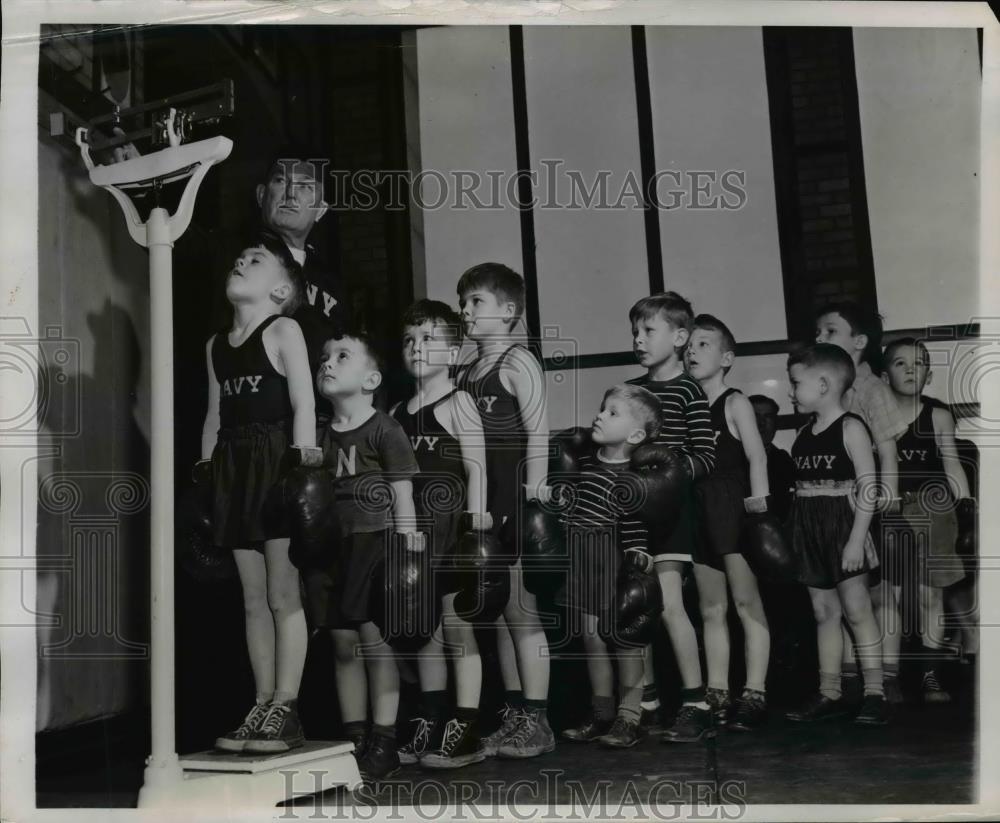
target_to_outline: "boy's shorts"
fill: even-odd
[[[303,575],[305,587],[305,605],[310,624],[315,629],[340,629],[357,630],[360,625],[372,620],[369,603],[374,571],[385,555],[391,530],[355,533],[344,537],[336,558],[329,568],[309,571]]]
[[[655,562],[672,561],[691,562],[694,543],[697,533],[696,523],[697,511],[694,496],[694,484],[689,482],[684,485],[679,493],[682,495],[681,506],[676,526],[669,535],[661,535],[650,529],[650,549]]]

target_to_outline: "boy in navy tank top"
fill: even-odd
[[[306,345],[299,326],[289,317],[302,301],[301,271],[280,239],[266,235],[241,253],[226,280],[226,295],[233,308],[233,328],[212,337],[207,346],[209,401],[202,437],[202,461],[210,461],[214,500],[212,518],[215,545],[233,549],[246,610],[246,638],[256,687],[256,704],[237,729],[217,739],[216,747],[226,752],[280,753],[305,742],[296,707],[308,640],[299,586],[299,573],[289,560],[287,530],[261,516],[266,499],[279,480],[279,467],[288,448],[299,448],[302,464],[316,457],[314,400]]]
[[[479,410],[486,442],[487,506],[498,533],[507,521],[516,526],[522,501],[536,499],[545,504],[552,496],[546,483],[548,464],[548,430],[544,374],[536,358],[522,345],[515,343],[515,330],[526,306],[522,276],[500,263],[484,263],[467,270],[458,281],[457,292],[466,335],[476,344],[476,358],[458,371],[457,386],[471,395]],[[546,715],[549,678],[548,644],[538,613],[536,596],[526,590],[519,558],[511,567],[511,596],[502,618],[497,621],[500,668],[507,697],[500,728],[483,740],[488,754],[509,758],[528,758],[552,751],[556,743]]]
[[[725,377],[735,361],[736,341],[726,324],[709,314],[697,316],[686,353],[687,372],[699,382],[708,399],[715,441],[715,467],[710,474],[695,483],[699,528],[693,558],[702,619],[708,679],[707,698],[719,721],[738,731],[748,731],[759,725],[766,717],[765,683],[770,651],[770,632],[755,575],[741,552],[740,537],[744,511],[768,512],[769,486],[766,455],[751,403],[740,391],[726,386]],[[742,693],[729,712],[729,646],[727,581],[744,631],[746,682]]]
[[[844,715],[850,708],[841,693],[843,642],[841,624],[843,617],[852,631],[862,667],[864,698],[855,722],[862,725],[884,725],[888,720],[888,708],[883,689],[881,634],[873,614],[867,579],[869,571],[879,564],[869,530],[876,498],[876,478],[871,436],[862,420],[844,409],[843,396],[854,380],[854,364],[845,351],[832,344],[817,344],[790,356],[788,366],[792,401],[798,412],[812,415],[812,419],[799,431],[791,452],[796,468],[796,485],[791,524],[792,543],[799,564],[801,581],[807,585],[816,621],[819,664],[819,691],[800,709],[785,715],[796,722],[811,722]]]
[[[418,517],[427,524],[434,579],[434,596],[443,599],[442,622],[428,643],[417,653],[421,699],[411,738],[398,752],[402,764],[419,763],[426,768],[455,769],[486,759],[477,728],[482,679],[482,665],[473,626],[457,617],[454,605],[459,579],[446,568],[457,540],[463,512],[470,513],[473,530],[488,530],[491,525],[486,506],[486,460],[481,420],[472,396],[455,388],[450,371],[457,360],[462,340],[460,317],[446,303],[420,299],[403,316],[403,358],[406,369],[416,382],[415,394],[407,401],[397,404],[391,413],[409,439],[421,472],[414,478],[414,501]],[[446,643],[454,658],[456,708],[452,714],[448,703]]]
[[[648,389],[661,402],[662,424],[655,443],[673,448],[685,457],[692,481],[708,475],[715,463],[715,445],[706,395],[695,379],[684,372],[682,357],[694,317],[690,302],[674,292],[664,292],[639,300],[629,312],[635,356],[647,374],[627,382]],[[663,742],[696,742],[711,731],[712,719],[702,675],[696,634],[683,602],[682,582],[686,564],[691,562],[694,539],[695,514],[693,489],[690,483],[684,493],[683,505],[677,526],[671,534],[654,536],[651,547],[664,604],[663,618],[680,673],[682,684],[682,706],[673,725],[663,733]],[[653,715],[659,707],[651,647],[647,647],[642,708]]]
[[[932,378],[929,353],[924,344],[912,338],[902,338],[888,345],[885,350],[886,376],[902,415],[910,424],[897,443],[899,458],[899,488],[902,498],[902,516],[910,525],[910,544],[904,550],[908,567],[916,571],[919,590],[920,614],[920,632],[924,665],[922,688],[925,702],[947,702],[951,698],[941,685],[938,669],[947,647],[944,635],[944,589],[964,578],[963,562],[956,549],[960,531],[954,509],[963,505],[975,509],[966,475],[959,459],[955,441],[955,420],[948,406],[921,394]],[[900,534],[896,539],[905,540],[908,535]]]

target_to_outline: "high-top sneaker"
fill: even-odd
[[[574,742],[590,742],[609,732],[614,719],[600,719],[592,712],[580,725],[564,730],[561,734],[561,738]]]
[[[368,783],[386,779],[397,773],[400,768],[400,760],[397,752],[396,741],[392,738],[372,733],[369,737],[364,753],[357,763],[360,774],[364,781]]]
[[[428,745],[433,734],[440,721],[435,718],[426,719],[418,717],[411,720],[414,725],[413,737],[397,750],[401,765],[410,765],[418,763],[428,749]]]
[[[518,722],[519,712],[516,708],[507,704],[499,713],[501,716],[501,725],[497,730],[486,737],[482,740],[486,753],[488,757],[496,756],[501,744],[506,738],[516,727]]]
[[[486,749],[472,723],[453,718],[445,725],[439,747],[424,754],[420,761],[422,767],[437,769],[455,769],[485,760],[487,756]]]
[[[281,753],[302,745],[305,740],[298,713],[294,705],[282,703],[271,703],[267,709],[267,713],[256,730],[246,742],[243,753]]]
[[[238,728],[218,738],[215,742],[215,748],[220,751],[231,752],[240,752],[244,750],[247,741],[258,728],[266,715],[269,707],[269,703],[257,703],[250,711]]]
[[[532,758],[555,750],[555,737],[543,712],[526,709],[520,712],[518,716],[518,725],[504,740],[499,746],[498,754],[501,758],[518,759]]]
[[[926,703],[945,703],[950,702],[951,696],[942,686],[935,670],[929,669],[923,673],[922,681],[923,701]]]

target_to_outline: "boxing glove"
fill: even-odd
[[[554,434],[550,440],[549,478],[556,484],[559,480],[574,482],[579,472],[579,460],[585,454],[592,452],[593,444],[591,437],[591,428],[575,427]]]
[[[211,460],[199,460],[192,469],[190,486],[184,490],[176,508],[178,520],[175,530],[177,559],[182,568],[200,583],[232,579],[237,573],[231,549],[215,546],[212,523],[213,499],[213,473]]]
[[[684,496],[688,494],[691,478],[689,463],[686,457],[669,447],[655,444],[643,444],[636,448],[630,459],[630,466],[636,484],[631,503],[627,508],[635,512],[646,525],[652,536],[669,536],[675,529],[683,506]]]
[[[465,516],[465,529],[459,538],[453,556],[453,563],[459,577],[459,586],[454,603],[456,614],[462,619],[468,622],[492,623],[501,615],[510,598],[510,573],[505,551],[499,539],[486,531],[471,529],[468,516]]]
[[[338,552],[341,536],[341,529],[335,502],[335,485],[330,472],[323,468],[300,466],[291,470],[278,485],[279,504],[286,524],[289,538],[289,558],[293,565],[301,571],[330,568]]]
[[[526,590],[537,596],[550,597],[563,586],[569,563],[568,550],[564,527],[555,505],[542,504],[537,500],[528,500],[520,511],[521,560]]]
[[[441,599],[434,596],[429,556],[423,534],[418,533],[393,533],[386,554],[374,571],[369,608],[370,617],[380,630],[387,644],[398,652],[413,653],[425,646],[441,621]]]
[[[662,591],[659,582],[651,570],[652,563],[649,555],[639,551],[627,551],[623,557],[617,580],[614,605],[614,627],[611,635],[602,634],[602,639],[610,646],[616,648],[633,648],[644,647],[650,643],[663,607]]]
[[[749,565],[758,577],[774,582],[796,582],[798,575],[798,566],[796,558],[785,536],[783,527],[778,518],[769,512],[769,498],[747,498],[747,511],[741,527],[741,547]],[[748,501],[755,501],[752,506]]]
[[[955,508],[955,513],[958,529],[958,533],[955,545],[956,553],[960,556],[975,556],[978,551],[977,512],[977,504],[974,498],[966,497],[957,501]]]

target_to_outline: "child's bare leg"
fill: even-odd
[[[257,702],[267,702],[272,699],[275,689],[275,622],[268,604],[267,571],[264,555],[256,551],[239,549],[233,552],[242,588],[245,613],[245,626],[247,647],[255,683]]]
[[[883,695],[882,642],[880,630],[873,613],[871,598],[866,575],[859,575],[842,581],[837,588],[844,616],[855,637],[857,652],[862,671],[865,695]]]
[[[664,605],[663,617],[680,672],[683,688],[686,690],[702,688],[703,683],[695,631],[684,607],[682,587],[683,562],[674,560],[656,562],[656,571],[662,590]]]
[[[435,630],[429,641],[417,652],[417,663],[420,691],[425,692],[438,692],[447,690],[447,662],[444,648],[442,627],[439,625]]]
[[[365,622],[359,628],[359,634],[368,675],[368,681],[373,722],[375,726],[394,728],[397,718],[399,698],[399,679],[393,651],[384,641],[378,628],[373,622]]]
[[[503,613],[515,646],[517,666],[525,700],[535,704],[547,702],[549,675],[548,643],[540,621],[535,596],[525,589],[520,561],[511,566],[511,597]]]
[[[820,694],[832,700],[838,700],[841,696],[840,670],[843,655],[842,612],[840,599],[835,589],[818,589],[810,587],[809,593],[817,626],[817,636],[820,682]]]
[[[725,573],[718,569],[699,563],[694,563],[694,572],[698,590],[699,604],[702,617],[707,668],[707,683],[708,689],[720,694],[719,699],[728,700],[730,653],[730,642],[727,619],[728,605],[728,593]]]
[[[745,641],[746,689],[764,693],[770,652],[770,632],[756,578],[742,554],[729,554],[724,557],[726,572],[732,592],[735,607],[743,628]]]
[[[614,681],[611,661],[607,646],[598,634],[598,617],[587,614],[581,615],[583,632],[582,637],[587,660],[586,660],[593,698],[603,698],[607,700],[613,700],[614,692]]]
[[[495,622],[497,634],[497,650],[501,673],[501,677],[505,692],[509,694],[522,692],[522,684],[518,667],[518,657],[512,632],[503,614]]]
[[[445,638],[452,656],[455,677],[456,705],[461,708],[478,709],[481,697],[482,675],[482,663],[478,645],[472,625],[460,619],[456,614],[454,608],[455,593],[444,595],[442,621]]]
[[[364,723],[367,717],[367,678],[364,661],[359,653],[360,639],[358,631],[346,629],[335,629],[331,631],[333,641],[335,658],[335,676],[338,699],[344,724],[353,723]]]
[[[898,671],[901,642],[901,618],[899,608],[899,588],[883,578],[878,585],[870,589],[873,616],[880,631],[883,663],[887,668],[891,667],[893,671]]]
[[[274,700],[287,701],[297,699],[304,667],[308,643],[308,631],[302,604],[298,570],[290,562],[288,556],[289,539],[265,541],[265,554],[267,577],[267,599],[274,623],[275,683]]]

